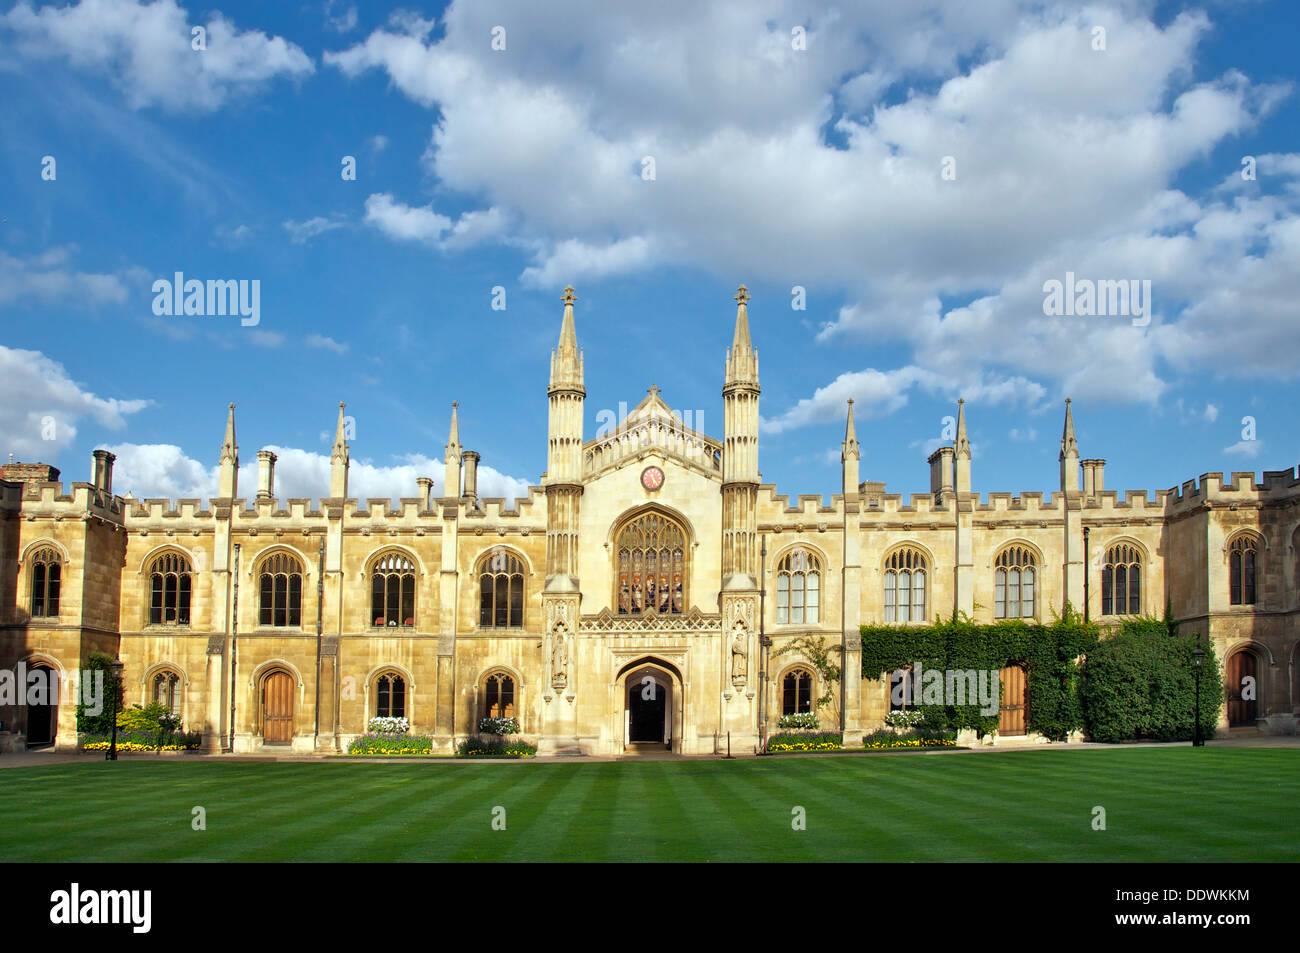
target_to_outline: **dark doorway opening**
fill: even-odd
[[[57,731],[57,704],[32,704],[27,706],[27,725],[26,742],[28,747],[44,747],[54,744]],[[29,678],[32,673],[38,673],[46,686],[48,696],[52,686],[58,683],[50,666],[34,665],[29,669]],[[26,691],[26,686],[22,686],[21,690]]]
[[[628,703],[630,714],[629,743],[665,743],[665,718],[668,692],[656,682],[648,681],[630,686]]]

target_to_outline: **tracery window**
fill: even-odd
[[[1035,616],[1036,558],[1032,551],[1022,546],[1010,546],[1001,551],[995,562],[995,619],[1015,618],[1031,618]]]
[[[190,565],[188,559],[179,553],[167,552],[157,557],[151,565],[150,572],[151,591],[149,620],[151,624],[178,625],[190,625],[191,587]]]
[[[480,560],[477,571],[479,576],[480,594],[480,627],[507,628],[524,626],[524,566],[522,560],[515,554],[503,548],[498,548],[488,553]]]
[[[53,547],[42,547],[29,557],[31,568],[31,616],[51,618],[59,615],[61,584],[61,557]]]
[[[803,547],[796,547],[778,563],[777,588],[777,624],[815,624],[819,622],[820,586],[822,567],[820,560],[816,554]]]
[[[398,718],[406,716],[405,700],[406,696],[406,688],[404,679],[396,673],[388,672],[380,675],[375,682],[375,712],[377,717],[391,717]]]
[[[1237,537],[1230,546],[1230,605],[1254,605],[1256,601],[1256,582],[1257,540],[1252,535],[1244,534]]]
[[[1135,546],[1128,544],[1118,544],[1109,548],[1102,574],[1102,615],[1141,614],[1141,555]]]
[[[399,552],[389,552],[380,555],[371,565],[372,593],[371,617],[375,627],[413,627],[415,623],[415,566],[406,554]]]
[[[885,562],[884,583],[884,614],[886,623],[899,622],[922,621],[926,618],[927,584],[928,567],[926,557],[916,549],[906,547],[893,552]]]
[[[272,627],[297,626],[301,625],[301,607],[303,576],[301,562],[289,553],[275,552],[262,562],[259,577],[259,625]]]
[[[175,671],[166,670],[156,673],[152,681],[151,700],[161,703],[174,715],[180,716],[181,712],[181,681],[179,676]]]
[[[685,581],[686,577],[685,560],[687,534],[675,520],[657,512],[649,512],[632,520],[620,531],[616,545],[616,599],[619,614],[637,615],[650,610],[668,614],[682,614],[686,601]]]
[[[512,677],[504,673],[497,672],[486,676],[484,687],[485,712],[487,717],[500,717],[507,718],[515,716],[515,685]]]
[[[811,671],[801,668],[791,670],[785,675],[782,681],[783,697],[782,714],[786,715],[810,712],[813,710],[813,690],[816,682]]]

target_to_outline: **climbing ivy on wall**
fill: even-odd
[[[931,626],[862,626],[862,677],[873,681],[888,680],[891,673],[919,662],[924,669],[993,672],[1014,664],[1027,669],[1027,730],[1036,731],[1053,740],[1063,740],[1069,732],[1084,727],[1080,658],[1098,644],[1100,630],[1067,607],[1066,615],[1046,624],[1013,620],[979,625],[964,616],[941,619]],[[978,703],[962,705],[915,705],[923,711],[926,727],[936,729],[974,728],[981,735],[997,729],[998,714],[985,715]]]

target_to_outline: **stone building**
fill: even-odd
[[[888,682],[860,679],[860,623],[918,623],[960,610],[981,621],[1021,617],[1046,621],[1070,603],[1103,624],[1171,608],[1184,630],[1208,637],[1225,663],[1231,696],[1220,729],[1294,731],[1300,568],[1300,481],[1293,471],[1204,476],[1153,495],[1104,489],[1104,459],[1081,459],[1067,400],[1057,493],[974,492],[964,404],[959,403],[954,442],[930,457],[930,490],[905,497],[860,477],[861,453],[850,400],[842,449],[842,486],[826,507],[820,494],[791,499],[761,481],[758,458],[760,371],[742,286],[723,378],[724,425],[721,440],[688,427],[654,388],[610,433],[583,439],[584,366],[575,328],[573,289],[566,289],[559,341],[550,362],[547,470],[522,500],[479,498],[476,453],[463,448],[453,403],[442,496],[426,476],[399,502],[348,497],[349,453],[341,404],[327,498],[277,499],[274,453],[260,451],[258,487],[250,499],[240,494],[233,404],[221,446],[217,495],[209,500],[134,499],[113,493],[113,455],[95,450],[92,481],[64,488],[48,465],[10,464],[0,484],[0,667],[73,676],[93,650],[117,654],[124,665],[128,704],[161,699],[204,736],[205,749],[340,751],[377,716],[401,716],[445,752],[490,716],[514,717],[542,753],[621,753],[634,743],[666,745],[681,753],[748,752],[784,713],[813,709],[828,687],[800,646],[820,638],[850,674],[819,714],[824,728],[843,728],[848,744],[881,723],[890,706]],[[0,706],[0,722],[11,743],[76,744],[74,706],[67,690],[57,706]],[[1006,674],[1002,736],[1024,732],[1015,710],[1024,681]],[[1258,680],[1258,698],[1241,698],[1246,675]]]

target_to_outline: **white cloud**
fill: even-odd
[[[1213,423],[1218,419],[1219,413],[1219,409],[1214,403],[1207,403],[1203,413],[1203,417],[1206,422]]]
[[[8,444],[0,452],[14,454],[16,460],[27,462],[50,462],[76,438],[78,422],[87,416],[102,427],[120,431],[125,425],[127,416],[138,412],[148,405],[148,400],[101,398],[88,391],[69,377],[65,368],[38,351],[15,349],[0,346],[0,430]]]
[[[1262,450],[1264,441],[1260,440],[1244,440],[1232,445],[1224,448],[1223,452],[1228,455],[1240,456],[1252,459],[1258,457]]]
[[[335,13],[335,5],[334,0],[327,0],[325,7],[326,24],[335,32],[342,33],[350,32],[357,26],[358,20],[357,6],[351,5],[340,13]]]
[[[118,275],[77,271],[70,263],[73,247],[58,247],[22,259],[0,252],[0,305],[12,304],[26,298],[33,298],[47,304],[56,302],[86,308],[93,308],[107,304],[122,304],[127,300],[128,292],[122,277]]]
[[[292,242],[296,244],[304,244],[316,236],[346,226],[346,221],[317,216],[303,221],[288,220],[283,223],[283,227],[288,231]]]
[[[312,60],[297,46],[280,37],[253,30],[241,31],[217,12],[204,24],[190,24],[186,11],[173,0],[146,3],[135,0],[83,0],[75,5],[35,7],[22,1],[0,18],[0,30],[16,36],[18,52],[30,59],[63,58],[78,67],[107,75],[133,108],[159,106],[172,111],[216,109],[232,95],[248,93],[278,76],[301,77],[314,72]],[[192,49],[192,25],[206,29],[206,49]]]
[[[397,201],[388,193],[374,193],[367,198],[365,206],[365,222],[394,240],[420,242],[446,250],[460,250],[490,239],[503,236],[506,228],[506,219],[503,213],[495,207],[484,210],[471,210],[464,213],[455,221],[433,210],[433,206],[413,207]]]
[[[441,35],[431,40],[432,21],[401,19],[323,60],[350,77],[381,69],[400,93],[439,112],[423,162],[442,187],[475,197],[511,225],[490,235],[533,252],[520,280],[536,286],[684,264],[726,277],[775,275],[851,302],[820,334],[825,345],[897,340],[912,351],[899,368],[859,371],[869,391],[872,375],[962,381],[970,399],[1038,404],[1050,397],[1157,404],[1174,374],[1190,372],[1296,374],[1291,358],[1300,275],[1291,265],[1300,253],[1300,165],[1278,156],[1259,163],[1280,189],[1192,198],[1175,187],[1181,171],[1232,138],[1251,133],[1288,90],[1254,83],[1235,70],[1201,80],[1193,72],[1200,42],[1213,27],[1204,13],[1185,12],[1157,27],[1147,0],[1126,0],[1088,8],[1013,2],[878,4],[812,9],[789,0],[696,4],[668,1],[654,6],[516,5],[505,19],[497,8],[455,2],[444,13]],[[1124,319],[1048,319],[1042,314],[1043,282],[1069,271],[1085,277],[1151,279],[1156,312],[1145,327]],[[366,218],[392,235],[438,245],[453,226],[430,208],[408,209],[386,197]],[[825,394],[850,390],[841,377],[767,423],[779,429],[823,419]],[[503,57],[482,40],[497,21],[529,39]],[[789,22],[808,26],[808,51],[791,50]],[[1091,27],[1108,24],[1107,50],[1092,50]],[[906,401],[892,390],[875,395],[885,413]],[[956,159],[956,180],[939,177],[944,156]],[[1232,314],[1235,332],[1221,348],[1223,315]],[[642,179],[642,157],[655,158],[656,178]]]
[[[338,354],[342,354],[346,353],[348,349],[348,345],[339,342],[329,337],[313,333],[307,336],[304,343],[309,347],[330,350]]]
[[[117,455],[113,489],[122,494],[129,492],[138,497],[210,499],[216,493],[219,469],[216,464],[206,465],[190,457],[178,446],[167,444],[144,445],[127,443],[108,448]],[[428,476],[434,480],[434,496],[442,495],[444,462],[415,454],[394,457],[391,464],[377,464],[367,459],[352,459],[349,470],[349,495],[363,501],[371,498],[394,499],[418,497],[417,477]],[[276,453],[275,488],[277,499],[304,498],[315,501],[328,495],[330,479],[330,454],[272,445],[265,448]],[[528,496],[528,483],[481,464],[478,469],[479,498],[503,497],[509,501]],[[247,453],[238,473],[239,494],[249,500],[255,495],[259,473],[255,453]]]
[[[389,143],[388,137],[379,134],[372,137],[368,142],[372,153],[378,154],[384,151],[387,147]]]

